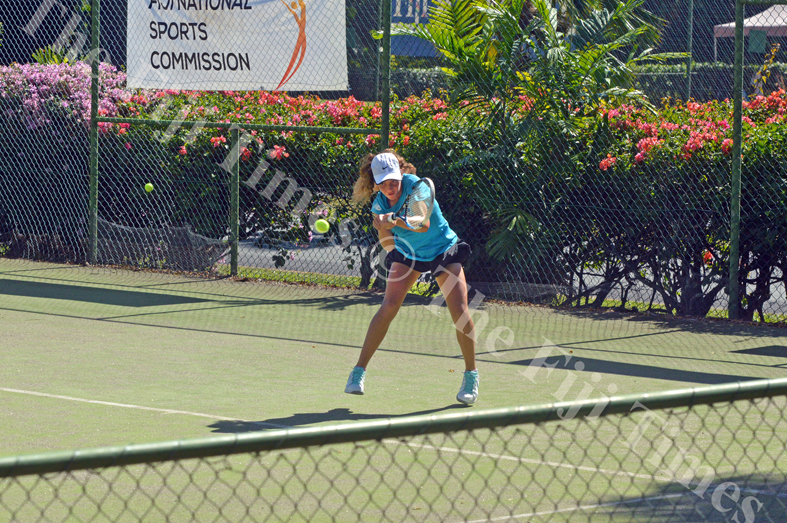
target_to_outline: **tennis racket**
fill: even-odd
[[[389,221],[393,223],[398,218],[402,220],[409,229],[420,229],[429,219],[433,210],[435,190],[433,183],[429,178],[422,178],[413,185],[411,193],[407,196],[403,205],[398,213],[393,214],[389,217]]]

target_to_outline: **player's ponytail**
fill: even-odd
[[[376,155],[374,153],[370,153],[362,158],[359,170],[359,176],[354,185],[352,198],[357,203],[366,204],[371,198],[375,187],[371,166],[371,162]]]

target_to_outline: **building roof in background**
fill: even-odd
[[[749,31],[754,30],[762,31],[766,32],[768,36],[775,37],[783,37],[787,36],[787,5],[775,5],[760,13],[744,20],[744,34],[748,35]],[[714,37],[717,38],[725,37],[734,38],[735,34],[735,21],[728,23],[714,26]]]

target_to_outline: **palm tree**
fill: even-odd
[[[615,29],[620,35],[637,28],[645,28],[642,38],[639,45],[653,45],[659,42],[665,21],[641,6],[645,3],[641,2],[622,18],[616,21],[614,25]],[[568,26],[572,26],[579,21],[591,15],[594,11],[605,10],[609,12],[614,12],[620,0],[559,0],[559,4],[564,15]]]
[[[563,0],[560,8],[553,7],[544,0],[437,0],[425,25],[395,24],[391,34],[415,36],[431,42],[448,64],[444,69],[454,83],[454,101],[467,101],[471,110],[483,106],[494,130],[504,129],[509,123],[511,111],[517,107],[515,101],[524,95],[537,102],[545,95],[575,101],[577,92],[592,98],[595,105],[601,98],[632,98],[645,102],[644,95],[633,89],[631,66],[644,59],[663,59],[667,55],[653,55],[651,47],[639,52],[643,45],[657,43],[661,21],[641,7],[644,0]],[[556,110],[553,99],[541,108],[546,111]]]

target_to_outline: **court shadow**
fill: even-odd
[[[746,336],[757,339],[764,338],[784,338],[784,332],[779,323],[759,323],[740,321],[733,321],[723,318],[676,316],[662,312],[650,311],[645,312],[623,311],[619,309],[598,309],[561,307],[553,309],[557,314],[579,319],[587,319],[602,322],[616,322],[647,323],[666,329],[677,329],[685,332],[723,336]]]
[[[538,365],[548,365],[560,369],[583,372],[644,378],[713,385],[741,381],[750,381],[762,378],[717,373],[692,371],[658,366],[643,365],[588,358],[574,358],[567,362],[565,357],[559,356],[534,363],[533,359],[522,360],[511,362],[511,364],[523,366]]]
[[[259,421],[221,420],[207,426],[215,433],[229,433],[233,434],[287,428],[292,428],[329,422],[335,423],[347,421],[357,421],[383,419],[389,419],[432,414],[457,409],[470,408],[465,405],[454,404],[444,407],[396,415],[386,414],[366,414],[354,413],[348,408],[337,408],[325,412],[303,413],[297,413],[287,417],[270,419]]]
[[[746,354],[751,355],[772,357],[787,358],[787,346],[779,345],[772,345],[770,346],[759,347],[735,351],[731,351],[740,354]]]
[[[682,485],[676,481],[659,485],[640,496],[629,498],[621,496],[614,496],[594,502],[597,507],[595,513],[600,520],[645,521],[656,523],[670,523],[678,521],[716,522],[737,521],[743,522],[766,521],[783,522],[787,516],[787,495],[784,490],[786,476],[780,471],[775,471],[770,475],[759,474],[743,475],[725,475],[714,477],[712,482],[702,494],[697,493],[701,487],[696,483],[701,477],[694,478],[689,486]]]
[[[208,301],[203,299],[165,294],[70,285],[24,281],[16,280],[0,279],[0,295],[76,301],[108,305],[128,307],[146,307],[202,303]]]
[[[380,305],[384,296],[380,293],[370,292],[350,293],[333,297],[320,291],[311,296],[309,290],[283,286],[279,292],[268,292],[269,296],[228,299],[226,295],[218,293],[201,293],[188,290],[192,297],[172,295],[164,292],[157,293],[140,290],[138,286],[129,286],[130,290],[118,289],[95,288],[89,281],[84,285],[26,281],[0,278],[0,295],[66,300],[132,307],[143,307],[167,305],[177,305],[214,302],[218,299],[223,303],[237,307],[265,305],[294,305],[308,307],[312,306],[327,310],[340,310],[359,305]]]

